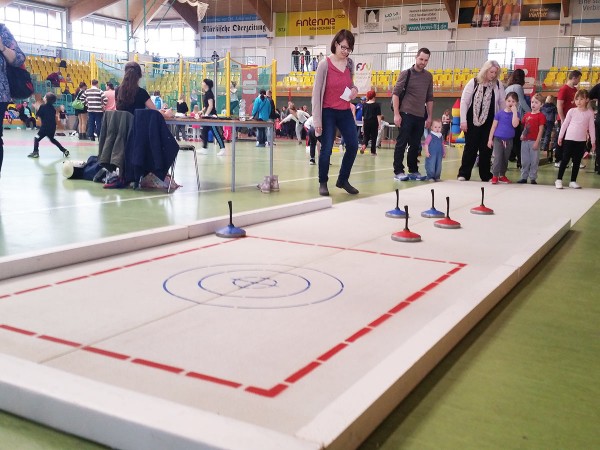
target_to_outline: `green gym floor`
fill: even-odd
[[[600,389],[596,380],[600,369],[598,329],[600,311],[595,277],[600,261],[600,204],[595,204],[540,264],[443,360],[364,443],[360,449],[593,449],[600,444]],[[238,144],[236,158],[237,192],[230,192],[230,155],[218,158],[213,148],[208,156],[199,155],[201,191],[197,192],[191,152],[180,152],[174,179],[184,186],[170,194],[160,191],[106,190],[99,184],[64,179],[61,174],[62,156],[56,148],[43,141],[38,160],[27,159],[33,143],[33,132],[25,130],[4,130],[5,155],[0,182],[0,258],[141,230],[189,222],[227,214],[227,200],[233,200],[234,213],[317,197],[317,166],[309,166],[304,147],[289,139],[276,140],[274,173],[279,176],[281,192],[262,194],[255,186],[268,172],[267,151],[248,141]],[[14,416],[0,413],[0,450],[92,449],[104,447],[32,423]],[[418,182],[394,183],[391,167],[393,150],[384,146],[377,157],[358,155],[350,180],[361,192],[359,197],[390,193],[390,210],[395,204],[394,188],[408,189]],[[97,144],[66,137],[57,137],[71,152],[71,160],[83,160],[97,152]],[[334,204],[354,198],[334,186],[342,154],[335,152],[332,159],[330,187]],[[587,168],[580,171],[578,181],[584,189],[600,188],[600,176],[591,172],[592,160],[586,160]],[[442,179],[454,179],[460,162],[459,149],[451,149],[445,161]],[[541,166],[538,183],[553,185],[557,169],[549,165]],[[508,177],[516,181],[519,175],[512,162]],[[337,232],[335,223],[315,226],[326,226]]]

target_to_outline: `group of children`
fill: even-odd
[[[495,114],[493,124],[489,135],[488,146],[493,152],[492,176],[491,183],[511,183],[506,174],[509,158],[515,136],[515,129],[520,123],[524,126],[520,137],[521,143],[521,176],[517,183],[524,184],[530,180],[532,184],[537,184],[537,174],[539,163],[539,152],[542,145],[549,145],[550,135],[552,131],[553,123],[547,124],[547,117],[542,111],[544,99],[540,93],[533,95],[531,102],[531,112],[526,113],[523,118],[519,118],[517,111],[518,97],[516,93],[511,92],[506,95],[505,102],[505,108]],[[569,188],[580,189],[580,185],[576,182],[581,162],[585,152],[588,135],[591,141],[592,151],[595,151],[595,141],[594,112],[588,109],[588,92],[584,89],[580,89],[576,94],[574,99],[575,107],[568,111],[557,138],[558,145],[563,147],[563,156],[561,160],[555,186],[558,190],[563,188],[562,179],[569,162],[573,163]]]

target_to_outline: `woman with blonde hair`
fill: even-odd
[[[498,62],[491,60],[485,62],[476,78],[470,80],[463,89],[460,104],[460,127],[465,136],[465,145],[461,165],[458,172],[458,181],[468,181],[471,177],[471,173],[477,157],[479,154],[479,173],[481,181],[487,182],[492,178],[491,167],[492,150],[487,146],[489,135],[496,112],[504,108],[504,102],[505,96],[504,87],[498,79],[501,71]]]

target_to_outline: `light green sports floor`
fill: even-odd
[[[596,278],[600,261],[600,204],[596,204],[537,268],[470,333],[364,443],[361,449],[590,449],[600,447],[600,389],[597,380],[600,369],[600,305]],[[229,157],[201,156],[202,193],[196,193],[191,152],[180,153],[175,178],[184,187],[172,194],[124,190],[109,191],[94,183],[66,181],[60,174],[61,157],[54,147],[42,146],[40,160],[28,160],[33,134],[24,130],[5,130],[5,159],[0,182],[0,256],[11,255],[148,228],[183,223],[227,213],[227,200],[233,200],[236,212],[316,197],[316,166],[308,166],[303,146],[287,140],[277,140],[275,170],[281,181],[281,192],[263,195],[254,186],[269,171],[265,151],[248,142],[238,147],[238,192],[229,192]],[[0,412],[0,449],[90,449],[102,447]],[[351,180],[364,196],[390,192],[390,210],[395,204],[394,188],[410,188],[414,183],[393,184],[391,171],[392,149],[382,148],[377,158],[358,155]],[[95,152],[96,146],[62,137],[58,139],[72,151],[72,159],[84,159]],[[330,188],[335,202],[352,200],[347,194],[333,187],[341,156],[334,153]],[[455,178],[460,156],[452,149],[444,163],[443,179]],[[600,176],[583,169],[577,181],[585,188],[600,188]],[[553,184],[556,168],[543,166],[538,182]],[[516,181],[519,173],[511,169],[508,176]],[[336,224],[326,224],[335,233]]]

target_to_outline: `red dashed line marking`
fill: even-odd
[[[47,284],[49,285],[43,285],[20,291],[15,292],[14,295],[20,295],[43,289],[45,289],[51,287],[51,285]]]
[[[266,397],[273,398],[279,395],[283,390],[287,389],[288,385],[282,384],[281,383],[276,385],[270,389],[265,389],[252,386],[246,388],[245,391]]]
[[[60,344],[65,345],[76,348],[81,347],[82,345],[78,343],[51,336],[45,335],[39,335],[41,336],[36,336],[40,339],[49,341]]]
[[[0,328],[10,331],[22,334],[29,336],[35,336],[36,334],[37,333],[33,332],[19,328],[10,326],[8,325],[2,324],[1,323]]]
[[[88,278],[88,275],[83,275],[85,276],[81,276],[73,278],[60,281],[59,281],[54,284],[59,285],[68,283],[82,280]]]
[[[311,372],[315,369],[320,366],[321,363],[317,361],[313,361],[295,373],[291,375],[287,378],[284,381],[288,383],[294,383],[302,378],[306,375]]]
[[[242,386],[242,384],[235,382],[203,374],[191,371],[193,372],[188,372],[185,376],[202,380],[223,385],[235,388],[238,388]]]
[[[184,369],[179,368],[172,366],[163,364],[148,360],[136,358],[131,361],[132,363],[142,365],[153,368],[163,370],[169,372],[178,374],[184,372]]]
[[[122,267],[116,267],[108,269],[101,271],[95,272],[90,274],[90,276],[94,276],[105,275],[105,274],[121,270],[124,268]]]
[[[122,354],[105,350],[99,348],[88,346],[82,348],[82,350],[108,357],[120,360],[126,360],[130,358],[129,356]]]
[[[339,250],[365,253],[397,258],[412,259],[429,262],[451,264],[455,266],[445,274],[409,296],[395,306],[343,341],[337,344],[318,357],[271,388],[263,388],[255,386],[247,386],[244,390],[249,393],[270,398],[278,396],[292,384],[302,379],[340,352],[418,300],[427,293],[468,265],[461,263],[414,257],[390,253],[378,252],[365,249],[352,249],[336,246],[310,243],[271,238],[254,237],[252,238],[277,242],[334,249]],[[99,355],[175,374],[183,374],[187,377],[238,389],[244,384],[220,378],[141,358],[133,358],[127,355],[102,349],[47,335],[40,335],[34,332],[4,324],[0,324],[1,329],[71,347],[76,348]],[[172,254],[168,254],[149,259],[143,260],[77,277],[59,281],[53,284],[58,285],[82,280],[93,276],[97,276],[176,256],[238,241],[237,239],[189,249]],[[47,284],[9,294],[0,295],[0,299],[28,293],[54,286]]]
[[[317,358],[317,360],[324,362],[328,360],[335,355],[348,346],[348,344],[344,343],[340,343],[322,355]]]
[[[374,328],[378,326],[387,320],[393,317],[393,315],[388,313],[386,313],[375,320],[368,325],[369,326],[373,328]]]

